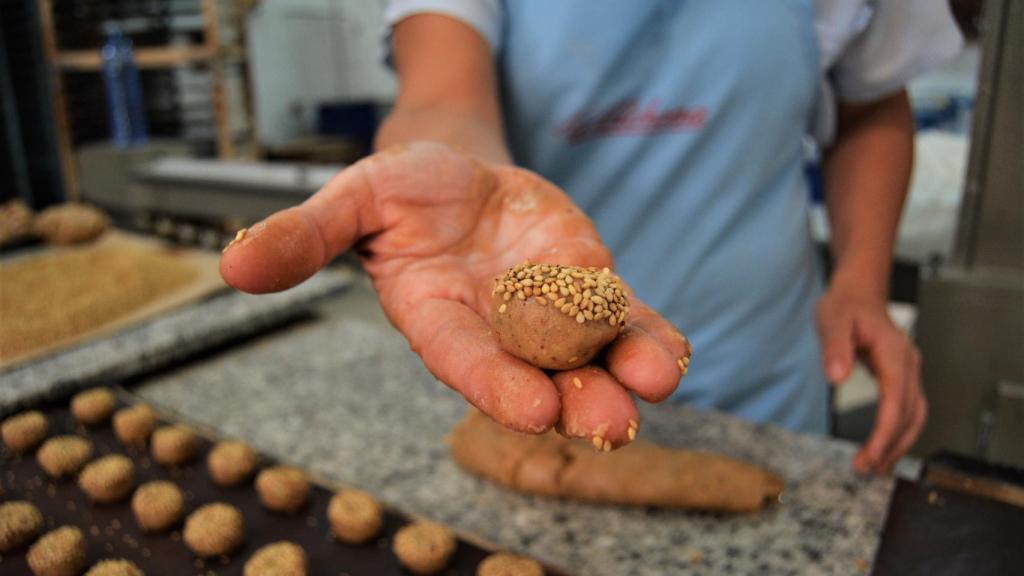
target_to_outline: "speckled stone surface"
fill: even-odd
[[[870,570],[892,487],[891,478],[859,478],[849,469],[854,447],[848,443],[795,434],[767,426],[755,426],[717,413],[702,413],[679,406],[645,407],[640,435],[676,447],[713,450],[772,468],[788,482],[783,504],[754,515],[733,517],[675,511],[578,504],[520,495],[464,473],[448,457],[443,437],[465,412],[465,402],[432,378],[397,333],[380,324],[346,317],[326,317],[247,344],[244,348],[144,382],[135,390],[150,401],[227,435],[244,438],[263,452],[310,469],[335,480],[369,490],[388,503],[584,575],[751,574],[862,574]]]
[[[267,296],[246,295],[229,289],[194,304],[180,308],[110,336],[99,338],[0,373],[0,417],[35,402],[68,394],[78,388],[106,381],[125,378],[177,362],[197,352],[274,326],[300,314],[318,299],[339,291],[350,284],[353,273],[347,269],[328,269],[297,287],[281,293]]]

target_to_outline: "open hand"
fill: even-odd
[[[380,152],[340,172],[320,191],[300,205],[275,214],[251,228],[223,254],[220,273],[230,285],[250,293],[281,291],[302,282],[346,249],[355,247],[377,290],[383,310],[433,374],[495,420],[518,431],[540,433],[554,426],[566,436],[608,440],[614,448],[629,442],[640,418],[630,393],[652,403],[667,398],[679,384],[681,359],[690,357],[690,344],[673,326],[633,297],[626,329],[594,365],[550,375],[501,350],[487,320],[493,280],[511,266],[526,261],[612,268],[612,259],[588,217],[558,188],[529,171],[513,167],[488,165],[437,143],[417,143]],[[579,377],[583,387],[572,384]]]

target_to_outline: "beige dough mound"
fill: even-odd
[[[304,471],[297,468],[285,466],[277,466],[263,470],[257,477],[256,486],[261,502],[267,509],[278,512],[289,513],[294,512],[304,505],[311,489],[311,485]]]
[[[196,555],[204,557],[226,555],[238,548],[244,540],[244,521],[241,512],[235,507],[225,503],[212,503],[201,507],[191,514],[186,520],[183,535],[185,543]]]
[[[285,541],[268,544],[257,550],[244,566],[244,576],[306,576],[308,572],[307,559],[305,552],[299,545]]]
[[[220,441],[208,454],[207,462],[209,473],[216,484],[226,487],[237,486],[250,478],[258,465],[258,457],[251,447],[243,441]]]
[[[588,443],[569,440],[553,432],[542,435],[527,435],[508,430],[475,410],[453,430],[449,440],[452,457],[462,468],[521,492],[600,503],[694,509],[728,512],[753,512],[776,500],[783,490],[783,483],[777,476],[752,464],[713,454],[666,448],[639,439],[614,452],[595,452]]]
[[[29,550],[27,560],[30,568],[35,576],[78,576],[84,570],[87,560],[85,541],[83,534],[77,527],[63,526],[42,536]]]
[[[199,438],[191,428],[182,424],[175,424],[158,428],[152,435],[151,444],[151,454],[157,463],[167,466],[175,466],[183,464],[193,459],[199,448]]]
[[[93,566],[84,576],[144,576],[143,571],[130,561],[123,559],[108,559],[100,562]]]
[[[43,518],[36,506],[26,501],[12,501],[0,505],[0,553],[7,553],[28,543],[39,533],[43,525]]]
[[[39,450],[36,455],[38,463],[48,475],[55,478],[70,475],[78,472],[87,461],[91,458],[93,450],[91,442],[81,437],[70,435],[53,437],[46,441]]]
[[[45,439],[49,428],[48,421],[45,415],[38,411],[30,411],[12,416],[5,420],[0,428],[0,434],[7,449],[14,453],[23,453],[33,448]]]
[[[47,243],[57,245],[66,245],[87,242],[100,236],[110,225],[109,218],[101,211],[91,206],[75,203],[67,203],[46,208],[36,218],[34,224],[35,232],[44,238]]]
[[[378,534],[383,523],[383,511],[379,503],[368,493],[351,489],[345,489],[337,492],[332,498],[328,507],[328,518],[334,534],[342,541],[353,544],[362,544],[373,538]]]
[[[499,552],[489,556],[480,563],[477,570],[477,576],[543,576],[544,571],[541,565],[535,560],[525,557],[505,552]]]
[[[157,425],[156,413],[149,405],[140,404],[122,409],[115,413],[113,419],[113,426],[115,434],[120,442],[128,446],[143,447]]]
[[[30,208],[20,199],[14,199],[0,205],[0,247],[14,240],[29,236],[32,234],[34,216]]]
[[[106,388],[94,388],[76,394],[71,400],[71,411],[77,421],[86,425],[95,425],[106,421],[114,411],[116,400],[112,392]]]
[[[417,521],[403,527],[396,533],[393,543],[393,550],[399,561],[404,567],[415,574],[424,575],[434,574],[442,570],[448,563],[456,548],[457,543],[451,531],[439,524],[427,521]]]
[[[177,523],[184,514],[184,498],[180,489],[170,481],[153,481],[142,485],[134,493],[131,504],[132,511],[138,524],[144,531],[157,532],[168,529]]]
[[[547,264],[524,263],[514,267],[496,280],[492,293],[491,320],[502,347],[510,353],[542,369],[564,370],[583,366],[619,335],[628,316],[629,305],[619,278],[608,269],[585,268]]]
[[[91,463],[84,468],[79,476],[79,486],[93,502],[110,503],[121,500],[129,495],[135,484],[135,475],[133,462],[128,457],[118,454],[112,454],[103,457]]]

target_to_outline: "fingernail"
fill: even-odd
[[[844,364],[838,360],[834,360],[829,363],[827,372],[828,378],[833,381],[836,382],[840,381],[844,376],[845,368]]]

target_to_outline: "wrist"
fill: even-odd
[[[884,306],[888,300],[889,278],[887,267],[873,266],[851,262],[840,262],[836,267],[829,282],[828,288],[830,292],[843,295],[850,298],[874,303]]]

